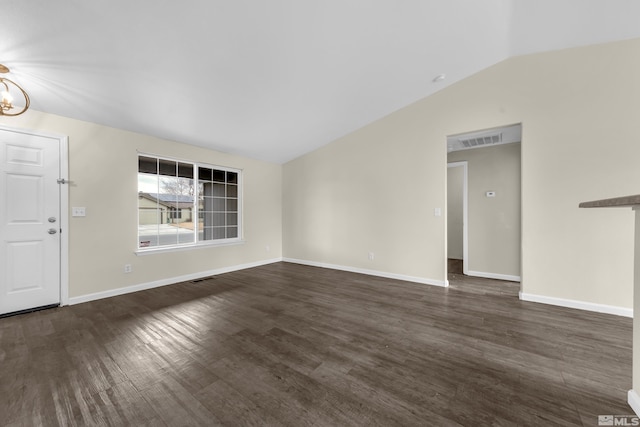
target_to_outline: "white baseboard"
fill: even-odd
[[[173,277],[140,284],[80,296],[69,298],[69,305],[78,304],[91,301],[130,293],[159,287],[216,275],[260,266],[282,261],[282,258],[273,258],[275,259],[264,260],[256,262],[226,267],[186,275]]]
[[[318,262],[312,261],[289,258],[283,258],[283,261],[293,263],[317,267],[326,268],[350,272],[363,274],[400,280],[436,286],[446,287],[450,285],[447,280],[443,281],[398,274],[366,269]]]
[[[476,277],[501,280],[517,282],[521,282],[521,277],[519,276],[499,274],[474,271],[470,271],[465,272],[466,275]]]
[[[634,309],[580,301],[558,298],[524,293],[520,291],[519,298],[524,301],[534,302],[571,308],[602,313],[610,314],[627,317],[633,317],[633,310]]]
[[[636,415],[640,417],[640,395],[634,390],[632,389],[628,391],[628,402],[629,406],[633,409]]]

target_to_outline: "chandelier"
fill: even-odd
[[[25,112],[30,107],[30,100],[28,94],[16,83],[9,79],[0,76],[0,89],[1,93],[0,108],[0,116],[16,116]],[[24,107],[18,112],[11,112],[14,108],[13,103],[14,98],[11,93],[11,89],[15,92],[20,91],[25,101]],[[4,74],[9,72],[9,68],[1,64],[0,65],[0,73]]]

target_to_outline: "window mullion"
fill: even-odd
[[[193,173],[193,185],[194,191],[192,212],[195,212],[192,216],[194,236],[194,243],[197,244],[199,243],[198,239],[199,235],[199,221],[200,217],[199,204],[199,174],[198,167],[195,162],[193,165],[194,172]]]

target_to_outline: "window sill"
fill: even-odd
[[[246,240],[241,239],[232,241],[219,243],[199,244],[187,245],[175,246],[171,246],[159,247],[147,249],[143,249],[135,251],[134,254],[138,256],[143,256],[161,253],[165,253],[187,251],[198,249],[213,248],[227,246],[231,246],[244,244]]]

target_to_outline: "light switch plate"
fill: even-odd
[[[86,215],[86,208],[84,207],[72,207],[72,217],[85,217]]]

